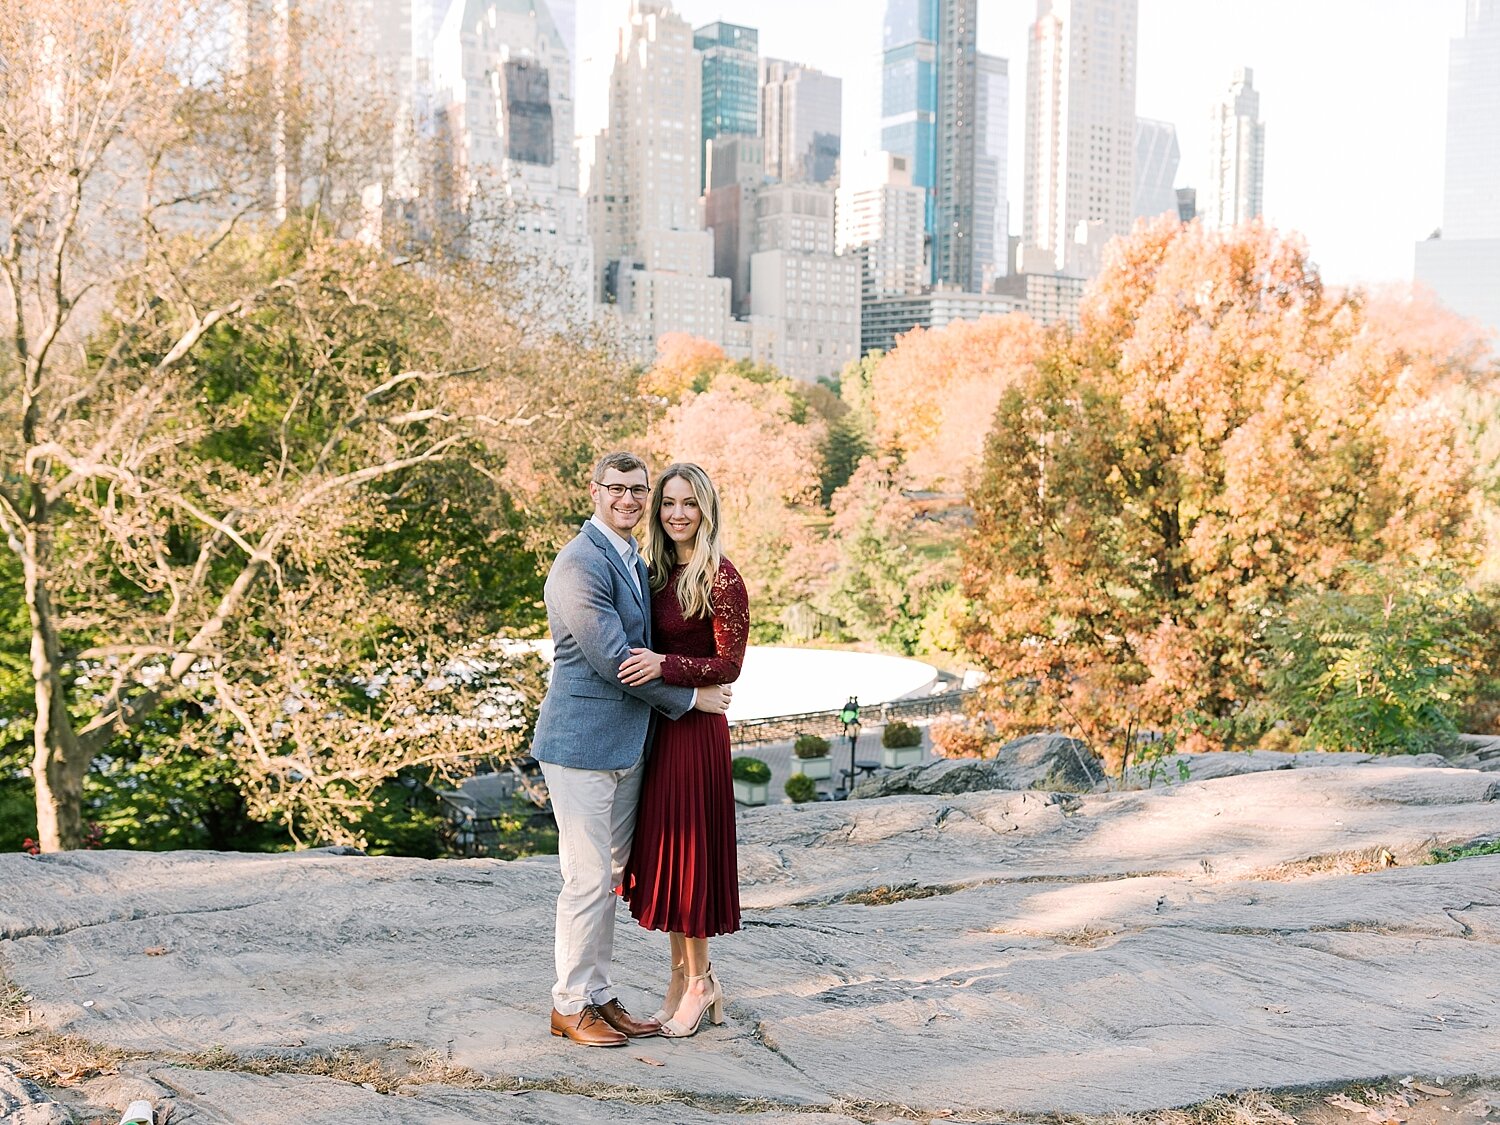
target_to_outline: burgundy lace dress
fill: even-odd
[[[643,783],[633,844],[621,891],[634,917],[646,928],[704,938],[736,931],[740,924],[734,804],[729,733],[726,718],[694,710],[675,721],[659,720]],[[733,682],[739,677],[748,638],[749,617],[747,592],[738,571],[725,559],[713,584],[712,618],[685,618],[675,588],[681,568],[672,568],[665,588],[652,594],[653,647],[663,654],[662,679],[669,684],[695,687]]]

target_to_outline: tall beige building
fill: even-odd
[[[1213,108],[1210,130],[1210,161],[1206,185],[1198,193],[1198,215],[1207,227],[1220,229],[1231,228],[1263,214],[1263,198],[1265,126],[1259,119],[1259,95],[1253,85],[1253,73],[1249,67],[1235,71],[1227,98]]]
[[[760,330],[751,351],[756,359],[776,366],[783,374],[809,382],[832,375],[860,353],[860,267],[857,259],[834,254],[834,189],[820,184],[767,184],[756,192],[754,202],[754,251],[750,260],[751,323]]]
[[[534,290],[546,284],[552,297],[572,315],[586,315],[591,308],[593,269],[574,143],[571,64],[564,41],[543,0],[454,0],[432,43],[430,107],[454,205],[465,215],[470,238],[489,246],[516,250],[530,275],[527,281]]]
[[[766,149],[766,171],[772,178],[784,181],[837,183],[841,153],[842,79],[825,74],[813,67],[767,58],[761,62],[760,126]]]
[[[1112,237],[1129,233],[1133,216],[1138,0],[1038,0],[1036,22],[1032,25],[1028,60],[1022,250],[1024,272],[1057,272],[1091,277],[1099,268],[1103,246]]]
[[[925,250],[926,189],[914,183],[910,157],[883,152],[876,167],[859,170],[859,180],[839,188],[836,203],[836,246],[839,253],[856,257],[862,265],[861,296],[863,301],[881,297],[919,294],[926,286],[931,273]]]
[[[620,31],[610,84],[608,126],[597,138],[588,200],[590,232],[595,252],[597,299],[616,308],[639,357],[649,359],[661,334],[680,331],[722,341],[729,317],[730,280],[713,277],[714,238],[704,227],[700,188],[701,67],[694,50],[692,27],[664,0],[633,0]]]

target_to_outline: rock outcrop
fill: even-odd
[[[1041,790],[1086,793],[1103,787],[1106,779],[1103,765],[1082,741],[1055,733],[1029,735],[1003,744],[992,759],[941,759],[895,770],[885,775],[866,779],[852,792],[856,799],[914,794],[927,795],[1003,790]]]
[[[1382,762],[1335,768],[1280,769],[1143,791],[1080,795],[1032,790],[912,796],[750,810],[740,821],[744,930],[714,942],[714,960],[729,996],[729,1023],[686,1041],[641,1040],[614,1052],[575,1048],[546,1034],[557,859],[429,861],[309,852],[292,855],[80,853],[0,856],[0,957],[38,1024],[137,1054],[120,1071],[168,1091],[181,1120],[226,1123],[296,1120],[306,1125],[613,1122],[838,1123],[908,1112],[996,1121],[1008,1113],[1108,1114],[1190,1104],[1225,1092],[1420,1074],[1492,1073],[1500,1061],[1500,855],[1421,867],[1431,849],[1500,836],[1500,777],[1480,771]],[[421,1056],[465,1080],[426,1077],[392,1094],[306,1073],[255,1074],[234,1059],[299,1060],[343,1049],[370,1058]],[[665,939],[619,921],[616,971],[631,1010],[652,1011],[666,975]],[[201,1069],[202,1052],[217,1049],[215,1070]]]

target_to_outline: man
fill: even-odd
[[[630,453],[612,453],[598,461],[589,487],[595,513],[557,557],[545,583],[545,601],[555,649],[552,679],[540,711],[532,753],[541,763],[559,830],[559,853],[563,884],[557,907],[555,949],[557,980],[553,990],[551,1033],[588,1046],[622,1046],[629,1038],[658,1034],[657,1021],[635,1019],[621,1005],[610,977],[617,886],[630,848],[653,709],[675,720],[693,708],[712,713],[727,711],[731,691],[726,687],[682,688],[656,681],[636,687],[623,686],[617,672],[633,648],[651,646],[650,593],[647,572],[630,535],[648,506],[649,482],[645,463]]]

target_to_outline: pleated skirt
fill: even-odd
[[[644,928],[704,938],[735,932],[740,926],[736,841],[729,730],[725,717],[691,710],[679,720],[660,722],[643,781],[633,845],[620,890],[632,914]]]

